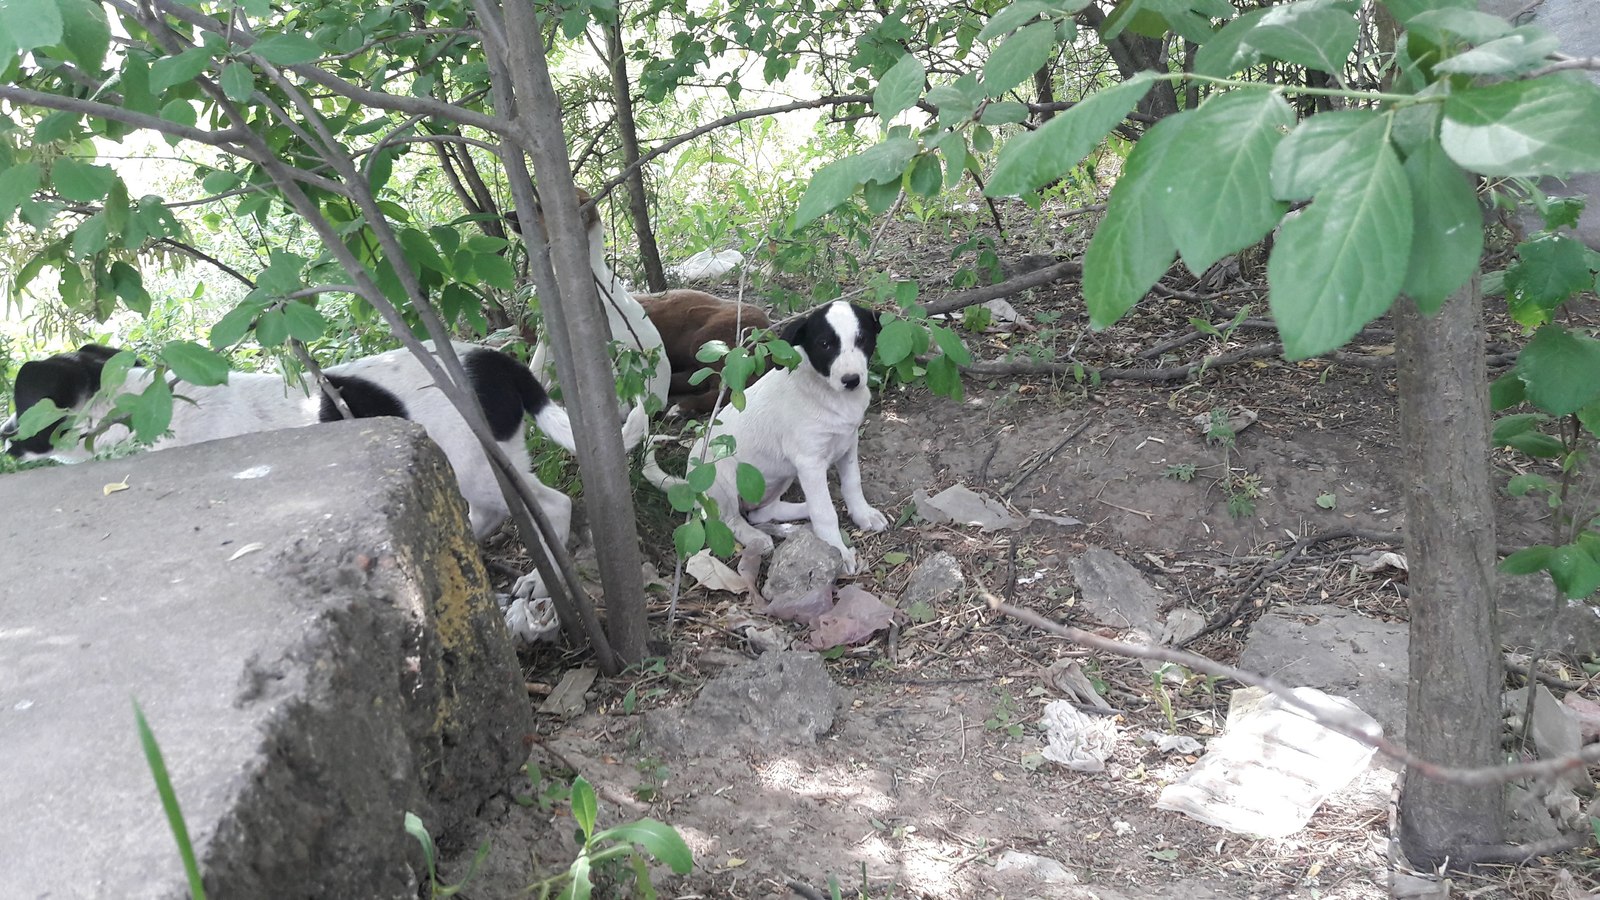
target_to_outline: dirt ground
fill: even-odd
[[[1195,679],[1168,688],[1170,718],[1147,671],[1131,661],[1096,655],[991,613],[976,594],[979,587],[1061,622],[1072,623],[1077,592],[1066,563],[1089,546],[1112,549],[1164,591],[1167,609],[1188,607],[1210,625],[1189,650],[1236,663],[1250,623],[1271,605],[1316,600],[1399,622],[1406,618],[1405,587],[1392,573],[1364,574],[1350,560],[1359,551],[1402,548],[1391,336],[1380,320],[1335,361],[1291,363],[1270,355],[1212,369],[1196,380],[1078,382],[1073,376],[968,378],[959,403],[898,385],[881,392],[862,435],[867,497],[901,524],[880,535],[853,535],[868,570],[853,582],[892,601],[917,563],[943,550],[959,559],[968,588],[925,622],[909,624],[826,663],[848,698],[833,729],[815,747],[747,753],[735,759],[672,758],[641,743],[641,712],[685,705],[705,679],[755,654],[733,624],[751,615],[743,599],[686,588],[669,632],[664,591],[653,604],[666,656],[639,676],[595,684],[586,713],[567,721],[542,715],[531,753],[548,789],[579,773],[598,787],[602,825],[650,816],[676,826],[695,852],[695,871],[685,878],[658,873],[661,897],[826,897],[835,878],[842,896],[880,898],[1377,898],[1390,894],[1393,771],[1377,767],[1325,803],[1303,830],[1287,838],[1256,841],[1153,808],[1156,795],[1196,761],[1194,756],[1166,755],[1137,738],[1149,730],[1208,739],[1222,726],[1229,686]],[[1090,333],[1072,283],[1010,298],[1033,328],[967,338],[980,361],[1022,355],[1030,344],[1085,365],[1154,368],[1248,347],[1273,337],[1252,325],[1154,353],[1191,332],[1190,315],[1225,324],[1245,302],[1262,311],[1261,296],[1241,279],[1200,299],[1153,299],[1113,329]],[[571,813],[557,794],[502,801],[485,812],[489,859],[460,896],[495,899],[565,866],[574,856]],[[1039,711],[1056,696],[1040,672],[1066,656],[1076,658],[1104,684],[1123,734],[1105,772],[1085,774],[1040,761]],[[1576,853],[1456,881],[1457,897],[1585,897],[1600,873],[1591,854]],[[1018,530],[982,533],[971,527],[926,524],[910,514],[912,492],[959,484],[1008,501],[1015,510],[1075,518],[1081,526],[1037,520]],[[1538,539],[1542,510],[1502,496],[1501,545],[1520,546]],[[523,657],[533,702],[582,659],[545,649]],[[1061,862],[1076,883],[1045,883],[996,866],[1009,850]],[[1194,420],[1253,413],[1231,448],[1207,440]],[[1266,568],[1299,539],[1321,534],[1347,535],[1308,544],[1290,566]],[[1510,349],[1511,336],[1492,325],[1491,351]],[[1253,509],[1229,508],[1230,494],[1250,500]],[[672,561],[652,548],[669,581]],[[534,795],[526,780],[508,793]]]

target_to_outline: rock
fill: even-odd
[[[1452,882],[1448,879],[1441,880],[1393,871],[1390,875],[1390,897],[1394,900],[1448,900],[1452,895]]]
[[[1600,655],[1600,608],[1583,600],[1567,600],[1559,597],[1550,579],[1542,575],[1532,576],[1500,576],[1497,585],[1498,624],[1502,643],[1513,648],[1533,652],[1554,652],[1579,658]]]
[[[1390,737],[1403,741],[1409,670],[1407,626],[1384,622],[1331,605],[1309,604],[1272,609],[1252,626],[1239,666],[1247,670],[1272,674],[1291,685],[1312,687],[1347,698],[1376,719]]]
[[[924,560],[913,570],[897,602],[898,609],[909,609],[914,603],[924,603],[935,609],[958,593],[964,585],[964,578],[957,560],[947,552],[941,551]]]
[[[1578,719],[1571,709],[1557,701],[1551,692],[1542,685],[1536,685],[1531,727],[1529,733],[1541,759],[1554,759],[1577,754],[1582,749],[1582,738]],[[1502,700],[1502,710],[1520,726],[1522,716],[1527,710],[1527,687],[1504,692]],[[1580,768],[1562,775],[1559,780],[1571,786],[1592,787],[1593,783],[1586,769]]]
[[[781,604],[797,600],[822,588],[834,584],[844,571],[844,562],[839,551],[816,536],[809,527],[795,529],[793,534],[778,545],[773,554],[762,594],[768,603]]]
[[[913,502],[918,514],[931,523],[950,523],[978,526],[983,532],[1014,528],[1026,524],[1026,520],[1012,514],[1003,503],[974,491],[962,484],[956,484],[931,497],[922,489],[913,493]]]
[[[1078,883],[1078,877],[1058,861],[1047,857],[1007,849],[999,858],[995,866],[996,872],[1011,872],[1025,874],[1037,881],[1045,883],[1069,885]]]
[[[1138,630],[1150,635],[1159,633],[1158,612],[1164,601],[1164,596],[1133,567],[1110,551],[1100,548],[1091,548],[1068,563],[1080,593],[1079,609],[1096,624],[1122,629]]]
[[[645,718],[645,738],[668,752],[686,755],[717,755],[746,752],[765,753],[785,747],[811,745],[832,727],[842,697],[818,655],[804,652],[777,650],[712,677],[688,706],[651,711]]]
[[[1168,615],[1161,631],[1159,642],[1163,644],[1180,645],[1200,634],[1208,623],[1204,617],[1186,608],[1180,607],[1172,610]]]
[[[465,823],[527,758],[521,739],[532,726],[521,674],[465,518],[465,507],[443,454],[416,424],[384,417],[272,432],[0,478],[0,547],[9,560],[0,605],[6,636],[0,656],[0,830],[10,896],[153,898],[188,896],[184,874],[137,736],[130,697],[139,700],[166,760],[210,894],[242,898],[321,897],[416,898],[417,844],[400,828],[405,812],[415,811],[443,846],[454,846]],[[107,496],[102,487],[114,481],[129,487]]]
[[[1583,743],[1590,743],[1600,738],[1600,704],[1574,693],[1568,693],[1562,698],[1562,702],[1572,713],[1578,723]]]

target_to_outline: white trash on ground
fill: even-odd
[[[1210,742],[1204,757],[1179,780],[1163,789],[1156,807],[1179,812],[1205,823],[1238,833],[1264,837],[1284,837],[1301,829],[1326,797],[1347,784],[1366,769],[1376,749],[1327,728],[1284,699],[1253,687],[1234,692],[1224,733]],[[1348,724],[1372,735],[1382,734],[1379,724],[1352,702],[1305,686],[1292,690],[1297,699],[1315,706],[1324,718]]]
[[[1104,761],[1113,750],[1119,732],[1112,717],[1092,715],[1080,711],[1071,702],[1058,700],[1045,705],[1041,722],[1048,742],[1042,753],[1044,758],[1078,771],[1099,772],[1105,769]]]

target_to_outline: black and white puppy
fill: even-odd
[[[844,301],[835,301],[815,309],[786,327],[781,336],[799,350],[803,359],[794,369],[771,369],[746,390],[745,409],[727,408],[692,451],[695,458],[705,458],[707,442],[725,434],[735,438],[734,454],[716,462],[717,478],[706,494],[716,501],[720,516],[746,548],[766,554],[772,547],[771,537],[753,526],[760,523],[809,519],[817,536],[840,551],[851,574],[858,570],[856,553],[844,543],[828,482],[829,468],[837,468],[844,502],[854,523],[866,532],[886,529],[888,519],[864,499],[858,453],[859,430],[869,403],[868,366],[881,325],[876,313]],[[766,494],[758,504],[741,503],[736,486],[736,469],[739,462],[750,463],[765,476]],[[662,471],[652,457],[646,457],[645,476],[663,490],[678,480]],[[782,496],[795,481],[801,486],[805,502],[783,501]]]
[[[356,417],[398,416],[421,424],[448,457],[468,506],[472,531],[479,541],[489,536],[510,514],[489,461],[465,422],[410,350],[398,349],[325,369],[325,373]],[[15,385],[16,414],[0,425],[0,438],[9,441],[7,453],[20,459],[49,457],[71,462],[91,458],[82,438],[112,409],[112,400],[99,395],[103,366],[118,351],[92,343],[74,351],[27,363],[20,368]],[[169,432],[151,445],[156,449],[341,419],[336,407],[310,379],[288,382],[280,375],[233,372],[226,384],[212,387],[178,384]],[[454,346],[484,411],[494,438],[524,478],[563,542],[569,534],[572,502],[567,496],[543,484],[533,475],[523,429],[523,416],[530,415],[543,433],[570,452],[574,445],[568,412],[554,403],[529,369],[507,353],[458,342]],[[69,422],[64,418],[28,438],[16,439],[18,417],[46,398],[68,412],[87,408],[76,437],[58,450],[51,438]],[[642,407],[635,407],[622,430],[626,447],[642,439],[647,423]],[[132,437],[127,427],[116,423],[94,440],[97,448],[111,447]],[[129,372],[123,389],[137,393],[149,384],[155,371],[136,366]]]

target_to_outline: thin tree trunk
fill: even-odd
[[[1161,40],[1140,35],[1124,29],[1113,39],[1103,42],[1123,78],[1127,79],[1140,72],[1150,70],[1166,73],[1168,69]],[[1178,112],[1176,89],[1170,81],[1163,80],[1157,82],[1138,104],[1137,111],[1158,119]],[[1101,31],[1107,16],[1096,4],[1090,4],[1079,15],[1080,20],[1097,31]]]
[[[1048,64],[1036,70],[1033,74],[1033,78],[1038,103],[1042,105],[1054,104],[1056,98],[1054,93],[1051,66]],[[1039,116],[1040,122],[1049,121],[1054,115],[1053,111],[1046,109]]]
[[[1405,297],[1395,307],[1401,445],[1405,450],[1406,544],[1411,586],[1407,742],[1420,757],[1451,766],[1488,766],[1500,762],[1500,696],[1502,677],[1494,602],[1496,536],[1489,477],[1489,413],[1481,296],[1476,276],[1432,318],[1423,318]],[[1503,832],[1503,786],[1494,783],[1467,785],[1434,781],[1409,770],[1404,774],[1400,804],[1400,837],[1411,864],[1428,868],[1470,856],[1470,848],[1501,843]]]
[[[622,664],[636,663],[645,657],[647,634],[641,555],[628,475],[629,467],[619,432],[612,364],[605,350],[609,337],[596,290],[561,122],[559,101],[550,78],[538,16],[530,3],[505,3],[505,43],[509,51],[519,132],[527,139],[542,198],[542,205],[558,292],[541,300],[556,352],[557,367],[572,416],[587,509],[607,604],[607,637]],[[516,200],[531,210],[530,197]]]
[[[641,157],[621,29],[621,12],[619,8],[616,21],[606,26],[606,40],[609,68],[611,73],[618,132],[629,174],[626,180],[630,212],[648,287],[653,293],[668,289],[664,271],[650,221],[642,167],[635,165]]]

